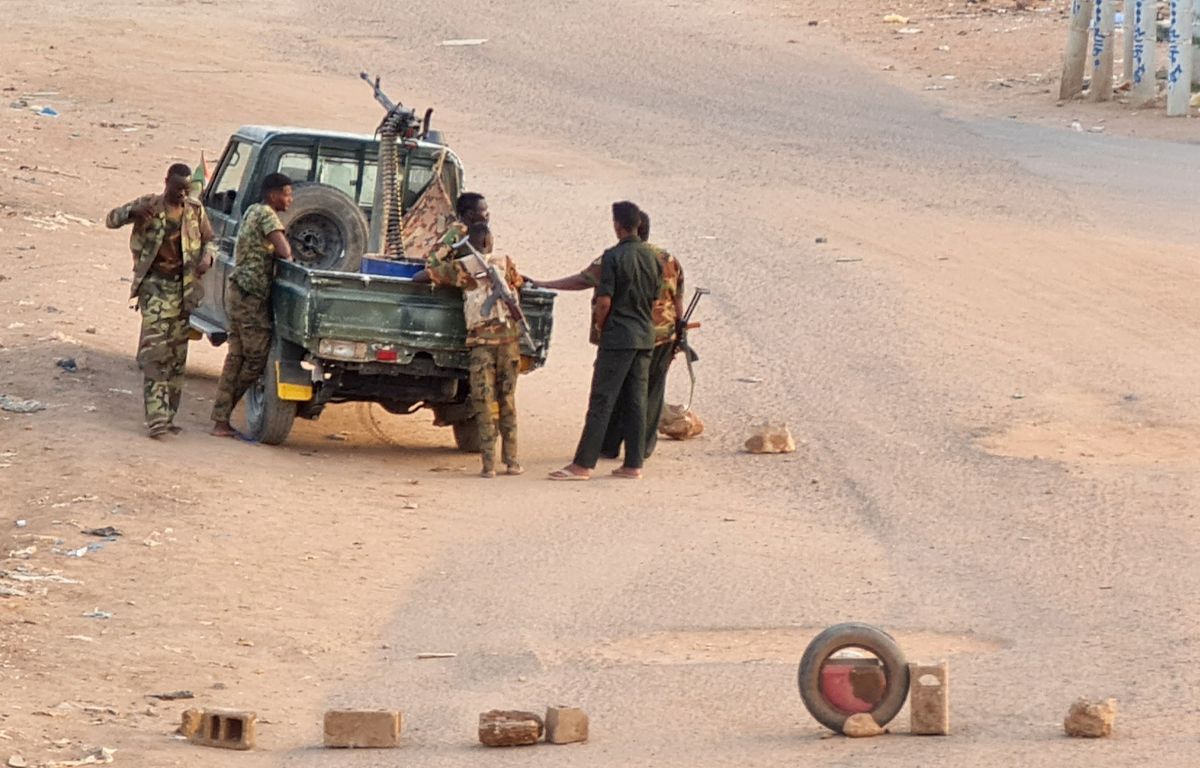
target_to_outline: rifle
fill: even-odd
[[[687,330],[694,328],[699,328],[700,324],[691,322],[692,316],[701,298],[711,292],[707,289],[697,287],[684,314],[678,321],[677,328],[677,337],[675,343],[675,350],[684,352],[690,380],[690,390],[687,410],[691,409],[695,389],[696,379],[693,367],[693,363],[699,360],[699,356],[691,346],[687,338]]]
[[[478,263],[482,271],[471,273],[476,280],[486,276],[492,284],[492,292],[483,309],[487,312],[498,301],[502,302],[512,316],[519,324],[522,340],[532,349],[537,349],[532,337],[528,321],[520,305],[519,298],[513,293],[505,275],[470,243],[469,238],[464,236],[463,239],[453,245],[454,250],[466,245],[471,255]]]

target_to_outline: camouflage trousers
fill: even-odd
[[[265,369],[271,344],[272,328],[270,300],[243,293],[233,281],[227,284],[226,302],[229,324],[227,354],[219,381],[217,395],[211,417],[214,422],[227,423],[234,408],[246,392],[260,377]]]
[[[495,470],[497,427],[502,440],[502,459],[506,465],[517,464],[517,424],[515,394],[520,363],[520,353],[518,343],[514,341],[503,344],[474,346],[470,349],[469,366],[471,397],[480,438],[483,471]]]
[[[144,403],[146,426],[153,429],[172,425],[180,404],[187,357],[189,336],[188,314],[184,309],[182,279],[165,277],[151,273],[145,277],[139,288],[138,305],[141,316],[141,326],[137,356],[137,360],[144,377]]]

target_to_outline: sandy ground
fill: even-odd
[[[396,28],[383,2],[112,2],[104,8],[64,1],[7,3],[0,52],[0,393],[43,401],[46,411],[0,418],[0,586],[17,592],[0,598],[0,757],[51,764],[109,746],[118,765],[512,765],[851,765],[1194,765],[1195,622],[1186,612],[1200,583],[1195,553],[1200,405],[1195,394],[1194,226],[1171,214],[1171,201],[1196,198],[1194,125],[1114,104],[1054,106],[1062,2],[1002,14],[957,3],[625,3],[626,30],[611,36],[612,12],[568,3],[476,9],[458,1],[414,11]],[[663,241],[714,294],[703,310],[700,410],[710,427],[703,440],[662,446],[644,483],[556,487],[538,477],[570,456],[585,403],[589,361],[583,296],[561,296],[550,366],[524,380],[520,395],[526,477],[485,484],[425,415],[398,419],[366,405],[335,407],[276,449],[212,439],[203,434],[223,351],[193,344],[181,437],[159,444],[142,437],[125,237],[98,225],[106,209],[159,186],[167,163],[216,156],[232,128],[249,122],[369,131],[379,116],[356,71],[373,68],[406,102],[431,106],[495,211],[495,229],[529,275],[549,277],[576,269],[607,243],[604,207],[618,196],[648,201]],[[892,627],[910,657],[952,661],[955,734],[950,740],[825,740],[794,694],[794,664],[812,633],[846,618]],[[586,747],[491,753],[472,745],[474,716],[492,706],[534,707],[579,702],[592,712],[594,737]],[[329,706],[400,707],[410,716],[403,753],[329,754],[319,750],[321,712]],[[254,708],[262,719],[258,752],[233,757],[192,747],[171,737],[181,709],[195,705]],[[1079,694],[1120,699],[1119,738],[1086,745],[1062,740],[1057,722]],[[791,422],[802,448],[790,457],[750,457],[737,452],[751,424],[769,418]],[[895,10],[926,32],[900,37],[880,19]],[[438,49],[436,39],[489,37],[479,49]],[[6,106],[18,97],[62,112],[57,119]],[[1113,126],[1102,136],[1071,131],[1074,118]],[[196,699],[164,703],[147,695],[183,689]],[[113,542],[82,533],[104,525],[122,531]],[[423,651],[455,651],[454,660],[416,661]]]

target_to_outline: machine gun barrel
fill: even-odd
[[[380,86],[380,77],[376,76],[373,80],[367,72],[360,72],[360,78],[373,88],[375,98],[385,109],[389,114],[395,110],[400,105],[391,101],[389,97],[384,93]]]

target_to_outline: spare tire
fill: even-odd
[[[874,626],[858,623],[847,623],[833,626],[820,633],[807,647],[801,660],[798,673],[798,687],[804,705],[815,719],[829,729],[840,733],[851,713],[843,711],[830,702],[821,689],[821,670],[833,655],[843,649],[856,648],[868,651],[878,659],[883,669],[885,688],[882,696],[870,714],[877,724],[884,727],[901,711],[907,697],[910,683],[908,667],[903,653],[890,635]]]
[[[312,268],[356,272],[360,266],[362,256],[368,246],[368,224],[364,213],[347,194],[331,186],[314,183],[299,183],[294,186],[293,204],[280,216],[296,262]]]

